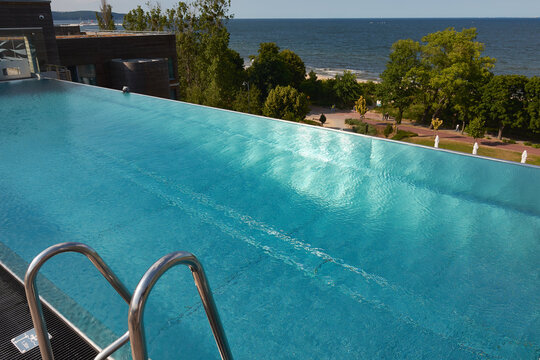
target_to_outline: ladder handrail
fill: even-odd
[[[127,332],[108,346],[101,351],[94,359],[95,360],[105,360],[117,350],[128,342],[129,342],[129,331],[127,331]]]
[[[148,360],[143,319],[144,310],[147,298],[153,287],[162,275],[171,268],[177,265],[185,265],[189,267],[192,273],[193,278],[208,318],[220,355],[223,360],[232,360],[233,358],[224,331],[203,267],[195,256],[189,252],[177,251],[164,256],[151,266],[143,276],[139,282],[134,292],[130,303],[128,319],[128,324],[133,360]]]
[[[41,354],[43,360],[54,360],[53,354],[42,309],[42,305],[36,285],[36,278],[40,269],[45,262],[56,255],[66,252],[75,252],[86,256],[124,300],[129,304],[132,296],[125,286],[116,276],[95,250],[84,244],[76,242],[66,242],[49,247],[36,256],[30,264],[25,275],[24,284],[27,299]],[[128,338],[125,333],[123,336],[114,342],[98,355],[98,357],[107,350],[111,354],[110,350],[116,350],[121,346],[127,342]]]

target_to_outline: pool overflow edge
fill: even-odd
[[[357,136],[367,138],[371,140],[382,141],[398,144],[404,146],[408,146],[417,147],[434,151],[439,151],[472,158],[498,162],[504,163],[516,166],[521,166],[540,169],[540,166],[532,164],[522,163],[500,159],[479,155],[475,155],[447,149],[439,148],[418,144],[377,137],[369,135],[351,132],[335,129],[323,127],[317,127],[307,124],[291,121],[273,118],[260,115],[245,113],[228,109],[217,108],[205,105],[196,104],[183,101],[170,99],[149,95],[137,93],[125,93],[121,90],[108,88],[87,84],[52,78],[42,77],[38,79],[11,80],[15,82],[30,81],[54,81],[72,84],[73,85],[83,86],[111,91],[118,92],[124,95],[133,95],[146,97],[183,104],[190,106],[199,107],[232,113],[244,116],[249,116],[269,120],[281,122],[291,125],[301,126],[313,129],[313,130],[328,131],[344,134],[351,136]]]

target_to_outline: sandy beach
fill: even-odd
[[[317,73],[316,71],[317,78],[320,80],[326,80],[335,78],[335,76],[330,76],[332,75]],[[362,79],[357,77],[357,82],[361,83],[365,83],[370,82],[378,83],[381,81],[375,80]],[[308,77],[307,75],[306,78]]]

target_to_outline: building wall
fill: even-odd
[[[31,74],[28,61],[24,59],[19,59],[15,60],[0,60],[0,81],[29,78]]]
[[[136,59],[127,61],[119,60],[111,61],[109,64],[112,76],[111,80],[113,89],[122,90],[124,86],[128,87],[130,92],[138,93],[161,97],[165,98],[169,98],[169,75],[168,62],[164,59],[140,60]]]
[[[79,25],[55,25],[54,27],[56,36],[61,36],[76,35],[80,35],[82,34]]]
[[[0,1],[0,28],[42,28],[43,36],[46,48],[47,58],[47,63],[54,64],[58,64],[59,60],[57,46],[50,5],[50,1],[34,1],[20,2]]]
[[[122,34],[111,34],[110,35],[58,36],[57,41],[60,60],[60,64],[67,67],[79,65],[94,65],[96,74],[96,85],[110,88],[113,87],[110,62],[114,59],[128,59],[145,58],[149,59],[162,58],[172,59],[174,65],[177,61],[175,34],[130,35]],[[178,83],[178,71],[176,65],[173,66],[174,74],[173,79],[169,80],[170,85]],[[177,85],[170,87],[175,89]]]

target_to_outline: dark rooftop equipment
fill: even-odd
[[[169,76],[168,61],[164,59],[130,59],[128,60],[112,60],[110,63],[111,87],[115,89],[122,90],[124,86],[128,87],[130,92],[138,93],[167,98],[169,97]]]

